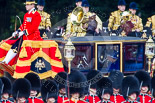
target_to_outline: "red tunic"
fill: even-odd
[[[64,103],[64,101],[68,100],[68,99],[66,95],[64,96],[59,95],[58,98],[57,103]]]
[[[152,99],[152,102],[151,101],[151,100],[147,103],[154,103],[155,103],[155,99]]]
[[[12,101],[8,100],[2,100],[2,102],[0,103],[14,103]]]
[[[147,94],[141,94],[139,95],[140,101],[142,103],[147,103],[151,100],[151,96]]]
[[[120,103],[141,103],[143,102],[133,101],[124,101],[122,102]]]
[[[101,103],[113,103],[113,102],[109,100],[107,101],[101,101]]]
[[[92,96],[88,95],[90,96],[85,96],[84,100],[87,101],[88,99],[89,103],[100,103],[101,101],[99,97],[95,95],[90,95]]]
[[[29,97],[28,99],[28,103],[44,103],[43,100],[40,99],[36,97]]]
[[[69,100],[64,101],[64,103],[88,103],[85,101],[80,100],[76,102],[75,102],[71,100],[67,99]]]
[[[114,94],[110,97],[110,101],[114,102],[115,103],[120,103],[124,101],[125,101],[125,100],[122,95],[118,94]]]
[[[40,33],[38,28],[40,24],[41,20],[41,17],[39,13],[34,9],[32,9],[32,11],[27,12],[24,16],[24,20],[22,25],[21,25],[19,29],[20,31],[24,31],[25,35],[23,35],[23,40],[42,40],[41,36],[40,38]]]

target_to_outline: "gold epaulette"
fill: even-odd
[[[80,101],[87,102],[82,98],[80,98]]]

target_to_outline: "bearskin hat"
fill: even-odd
[[[152,90],[150,91],[154,92],[152,94],[155,99],[155,76],[153,76],[153,78],[151,80],[151,86]]]
[[[144,71],[139,71],[135,73],[135,75],[138,79],[141,87],[142,86],[143,88],[143,86],[147,86],[150,90],[151,82],[151,78],[148,72]]]
[[[117,89],[121,89],[122,79],[123,81],[123,75],[124,77],[123,73],[122,73],[119,71],[111,71],[109,75],[109,77],[112,81],[112,84],[113,88]]]
[[[0,91],[2,91],[4,87],[4,85],[1,79],[0,80]],[[1,101],[1,96],[2,94],[1,93],[3,92],[0,92],[0,99]]]
[[[98,90],[98,94],[101,100],[101,96],[106,93],[109,93],[111,96],[113,93],[112,82],[110,78],[108,77],[104,77],[100,80],[99,81],[98,83],[100,84]]]
[[[80,71],[74,70],[69,74],[69,94],[79,93],[80,95],[80,97],[84,95],[86,92],[86,87],[85,83],[87,82],[86,76],[82,73]]]
[[[132,93],[136,93],[138,97],[140,91],[139,88],[139,83],[138,79],[134,76],[128,76],[124,78],[122,82],[122,88],[121,86],[122,90],[122,93],[124,98],[127,99],[128,99],[128,97],[126,97],[132,94]]]
[[[6,93],[11,94],[12,85],[10,79],[6,77],[2,77],[1,79],[4,85],[4,87],[2,93]]]
[[[31,84],[30,83],[27,79],[23,78],[21,79],[14,80],[16,81],[13,83],[12,92],[13,97],[16,101],[17,98],[25,97],[27,100],[30,95]]]
[[[90,89],[91,88],[97,89],[98,87],[97,83],[98,84],[97,82],[103,77],[101,73],[99,71],[95,70],[90,70],[87,75],[87,80],[90,85]]]
[[[45,6],[45,0],[38,0],[38,1],[37,5],[44,6]]]
[[[65,72],[59,72],[55,77],[54,79],[58,85],[59,89],[59,90],[63,88],[66,88],[67,82],[67,73]]]
[[[125,0],[119,0],[118,3],[118,5],[126,5],[126,4]]]
[[[27,81],[28,79],[31,84],[31,90],[37,91],[39,94],[41,85],[40,78],[37,74],[33,73],[29,73],[24,77],[25,79],[26,77]]]
[[[48,80],[44,82],[41,87],[41,95],[44,102],[46,103],[48,98],[55,98],[55,100],[57,100],[58,94],[58,87],[55,81],[53,80]]]

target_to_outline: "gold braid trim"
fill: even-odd
[[[6,43],[2,43],[4,44],[1,44],[0,48],[5,50],[8,51],[9,51],[11,47],[12,46]]]
[[[45,79],[49,77],[55,78],[53,77],[55,77],[57,73],[53,71],[49,70],[51,71],[44,72],[46,73],[39,74],[32,71],[24,73],[20,73],[14,72],[13,78],[24,78],[26,74],[27,75],[29,73],[33,73],[37,74],[40,78],[41,79]]]
[[[30,66],[31,65],[31,61],[32,62],[39,57],[42,57],[53,66],[54,66],[58,67],[63,68],[63,65],[61,61],[58,61],[51,59],[50,58],[47,54],[42,51],[39,51],[37,52],[31,56],[31,59],[23,61],[19,60],[17,62],[17,66]]]

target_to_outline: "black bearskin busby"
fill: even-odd
[[[98,84],[99,82],[99,87],[97,91],[99,92],[97,92],[99,97],[100,97],[101,100],[102,98],[101,99],[102,95],[107,93],[111,95],[113,94],[112,82],[110,78],[108,77],[104,77],[100,80],[99,80]]]
[[[79,71],[75,70],[73,70],[69,75],[69,93],[70,95],[75,93],[79,93],[80,95],[81,98],[86,92],[86,84],[87,80],[85,75]],[[68,90],[68,87],[67,88]]]
[[[2,93],[8,93],[10,95],[11,94],[12,86],[10,79],[6,77],[2,77],[1,79],[4,85]]]
[[[150,90],[151,82],[151,78],[148,72],[144,71],[139,71],[135,73],[135,75],[138,79],[141,87],[142,85],[142,87],[147,86]],[[141,88],[140,87],[140,89],[141,89]]]
[[[57,101],[58,93],[58,87],[55,81],[53,80],[48,80],[44,82],[41,87],[41,95],[44,102],[46,103],[48,98],[55,98],[56,102]]]
[[[109,75],[109,77],[112,81],[112,84],[113,88],[117,89],[121,89],[122,79],[123,81],[123,75],[124,77],[123,73],[122,73],[119,71],[114,70],[116,71],[111,71]]]
[[[38,1],[37,5],[44,6],[45,6],[45,0],[38,0]]]
[[[59,90],[63,88],[66,88],[67,82],[67,73],[65,72],[59,72],[55,77],[54,79],[58,85],[59,89]]]
[[[98,88],[98,84],[97,86],[99,80],[103,77],[101,73],[99,71],[95,70],[90,70],[87,75],[87,80],[90,86],[90,88],[98,89],[96,88]]]
[[[27,79],[23,78],[21,79],[14,80],[16,81],[13,83],[12,92],[13,97],[15,100],[19,98],[25,97],[27,100],[29,98],[30,94],[31,85],[29,81]]]
[[[125,100],[126,99],[127,101],[128,97],[126,97],[132,94],[132,93],[136,93],[137,97],[138,96],[140,92],[139,87],[139,83],[138,79],[134,76],[128,76],[124,78],[122,82],[122,88],[121,86],[123,96]]]
[[[155,98],[155,76],[153,76],[153,78],[151,80],[151,91],[154,98]]]
[[[4,87],[4,85],[1,79],[0,80],[0,91],[2,91]],[[0,99],[1,101],[1,96],[2,94],[1,93],[3,92],[0,92]]]
[[[39,94],[41,86],[40,78],[37,74],[31,73],[29,73],[24,77],[25,79],[26,77],[27,81],[28,79],[31,84],[31,90],[37,91]]]

